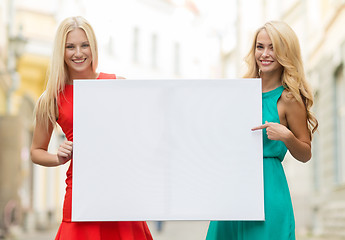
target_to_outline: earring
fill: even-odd
[[[258,75],[260,78],[261,74],[261,69],[259,69],[258,71]]]

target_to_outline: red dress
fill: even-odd
[[[72,170],[73,162],[71,158],[69,167],[66,174],[67,175],[66,182],[67,185],[65,198],[63,208],[63,219],[56,236],[55,240],[152,240],[152,237],[146,222],[71,222],[72,192]],[[61,127],[66,136],[69,141],[73,141],[73,85],[66,85],[64,92],[59,94],[58,101],[59,116],[57,122]],[[113,74],[100,73],[98,79],[114,79],[117,77]]]

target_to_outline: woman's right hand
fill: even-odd
[[[63,165],[64,164],[72,158],[73,150],[73,142],[66,140],[60,145],[60,146],[57,152],[57,154],[59,165]]]

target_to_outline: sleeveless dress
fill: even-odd
[[[263,161],[264,183],[264,191],[265,221],[214,221],[210,222],[206,240],[295,240],[295,225],[293,209],[289,189],[283,167],[281,163],[287,151],[285,144],[281,141],[268,140],[265,128],[263,130]],[[277,107],[277,102],[284,90],[283,85],[271,91],[262,93],[262,120],[263,124],[267,121],[280,123]]]
[[[71,158],[69,167],[66,174],[67,175],[66,182],[67,185],[63,208],[63,219],[56,236],[55,240],[152,240],[152,237],[146,222],[71,222],[72,192],[72,174],[73,162]],[[73,85],[66,85],[64,90],[58,97],[58,102],[59,116],[57,122],[61,127],[66,136],[69,141],[73,141]],[[99,73],[98,79],[114,79],[117,77],[113,74]]]

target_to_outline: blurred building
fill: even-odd
[[[57,2],[52,2],[48,5],[44,3],[31,1],[21,1],[17,0],[15,7],[15,24],[19,26],[27,40],[25,52],[18,61],[17,66],[17,70],[21,78],[20,84],[16,90],[13,99],[14,114],[21,115],[24,129],[22,139],[23,156],[22,163],[22,184],[19,192],[21,201],[22,211],[22,226],[25,231],[32,231],[38,229],[45,229],[55,225],[57,219],[60,218],[60,206],[63,198],[64,178],[61,168],[46,168],[32,164],[29,154],[33,130],[34,110],[35,103],[44,90],[50,57],[53,38],[56,28],[56,10],[52,8]],[[59,139],[59,133],[53,135],[53,140],[50,145],[51,152],[55,151],[57,143],[54,142],[55,138]]]
[[[7,116],[7,104],[8,94],[12,85],[12,80],[11,71],[8,65],[9,54],[8,49],[10,44],[8,27],[8,19],[10,15],[9,11],[10,5],[9,1],[1,1],[0,4],[0,236],[4,235],[5,231],[5,226],[8,225],[11,220],[15,221],[13,218],[6,221],[4,217],[7,213],[15,215],[15,209],[18,209],[18,203],[19,197],[17,192],[11,190],[14,188],[18,188],[19,182],[17,178],[16,170],[18,170],[19,157],[15,150],[17,149],[10,150],[7,148],[15,144],[17,135],[13,130],[14,141],[8,142],[9,134],[4,131],[6,129],[13,126],[10,126],[12,121],[15,124],[13,120],[10,116]],[[6,173],[12,173],[15,179],[12,181],[6,183],[5,180],[12,177],[11,174]],[[11,158],[11,161],[6,161],[4,160]]]
[[[43,91],[51,48],[51,44],[56,25],[55,12],[46,7],[42,9],[43,4],[32,1],[22,1],[6,0],[0,2],[0,99],[0,225],[0,235],[11,234],[14,228],[18,231],[30,231],[40,228],[46,228],[56,221],[55,217],[57,208],[61,209],[63,182],[64,177],[57,171],[53,169],[47,169],[33,165],[30,159],[30,148],[33,129],[33,114],[35,103]],[[51,147],[54,151],[54,140]],[[55,138],[60,138],[58,133]]]
[[[4,114],[6,110],[6,95],[8,88],[9,90],[10,82],[10,74],[7,67],[7,59],[8,55],[7,50],[8,44],[8,33],[6,25],[8,17],[8,1],[1,1],[0,4],[0,100],[1,98],[0,105],[0,111],[3,115]]]
[[[22,220],[22,209],[20,193],[22,186],[23,173],[24,171],[22,164],[29,161],[28,152],[28,142],[25,142],[25,137],[29,130],[26,128],[23,115],[15,113],[13,106],[14,95],[20,83],[20,77],[17,67],[18,61],[23,54],[23,50],[26,40],[22,33],[22,29],[14,23],[15,15],[15,5],[14,1],[2,1],[0,5],[1,30],[1,49],[0,53],[1,57],[0,66],[1,66],[0,79],[0,97],[1,95],[0,112],[0,235],[4,235],[11,226],[19,225]],[[19,107],[26,108],[24,101]]]
[[[314,82],[316,90],[316,100],[315,111],[319,119],[320,127],[318,132],[315,137],[314,144],[313,173],[313,193],[311,201],[313,208],[313,232],[327,237],[330,239],[345,239],[345,77],[344,73],[345,53],[345,33],[344,29],[345,15],[345,1],[321,1],[316,9],[319,14],[314,16],[312,20],[314,27],[317,31],[309,32],[309,37],[310,51],[307,59],[308,63],[307,68],[309,76]]]
[[[107,8],[97,2],[85,1],[85,15],[94,27],[97,37],[99,45],[99,71],[112,72],[130,79],[156,79],[179,78],[191,78],[208,77],[212,72],[208,64],[213,61],[214,65],[218,64],[217,60],[218,54],[218,47],[210,44],[210,40],[205,38],[206,32],[203,22],[203,17],[197,7],[192,1],[176,0],[128,0],[125,4],[121,2],[114,2]],[[104,14],[101,19],[95,12]]]

